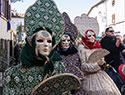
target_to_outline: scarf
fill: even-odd
[[[96,39],[94,43],[92,43],[87,41],[86,38],[82,37],[82,40],[83,44],[84,44],[90,48],[91,49],[97,48],[101,48],[101,47],[98,43]]]
[[[77,48],[73,43],[71,39],[70,47],[67,49],[66,50],[62,48],[61,43],[60,41],[59,45],[58,43],[57,50],[60,55],[62,55],[66,56],[74,54],[78,52]]]
[[[54,65],[55,61],[57,61],[61,60],[61,57],[60,56],[54,48],[47,57],[39,53],[38,54],[39,56],[42,60],[37,59],[35,52],[34,46],[35,48],[35,43],[32,44],[32,47],[27,40],[26,38],[26,43],[22,50],[20,57],[20,59],[22,63],[22,65],[26,67],[35,66],[44,66],[43,76],[44,75],[43,77],[45,77],[47,73],[48,75],[50,71],[52,74],[54,71]]]

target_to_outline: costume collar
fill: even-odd
[[[94,44],[90,42],[87,42],[85,38],[83,37],[82,36],[82,41],[84,45],[86,45],[89,49],[100,48],[102,47],[98,44],[97,40],[95,40]]]

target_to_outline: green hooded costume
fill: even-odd
[[[20,57],[21,62],[22,63],[16,66],[12,67],[11,67],[5,71],[4,76],[4,95],[31,95],[31,93],[34,95],[39,95],[37,94],[44,95],[62,95],[62,92],[66,92],[78,87],[81,84],[79,79],[74,75],[69,74],[65,74],[64,71],[65,73],[65,68],[62,63],[58,63],[57,61],[61,60],[61,58],[55,49],[56,45],[59,43],[60,39],[63,34],[64,30],[64,23],[63,18],[57,8],[55,4],[52,0],[37,0],[33,5],[29,7],[25,14],[24,25],[25,23],[24,28],[27,35],[26,39],[26,43],[22,50]],[[49,55],[45,56],[38,52],[38,53],[37,57],[35,52],[36,44],[36,33],[42,30],[44,30],[48,32],[52,37],[52,49]],[[34,89],[39,86],[42,83],[43,88]],[[64,74],[60,74],[63,73],[64,73]]]
[[[10,68],[5,71],[4,78],[4,95],[30,95],[35,86],[36,86],[42,81],[48,77],[52,76],[56,74],[63,73],[65,72],[65,68],[64,67],[61,63],[57,63],[57,61],[61,59],[61,58],[55,50],[54,48],[58,42],[60,38],[63,33],[64,28],[64,24],[63,19],[54,2],[50,0],[37,0],[33,5],[29,7],[25,14],[25,18],[24,20],[25,26],[24,24],[25,30],[26,34],[27,32],[26,42],[25,46],[23,48],[20,56],[21,64],[18,65]],[[38,30],[43,30],[43,27],[45,27],[51,35],[52,37],[52,44],[53,48],[49,55],[49,56],[46,57],[39,53],[39,57],[43,60],[39,60],[36,58],[35,49],[35,35],[33,38],[33,36]],[[43,63],[48,62],[45,64]],[[46,60],[49,59],[49,61]],[[53,35],[54,33],[54,37]]]

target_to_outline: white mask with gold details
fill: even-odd
[[[39,52],[39,53],[45,56],[48,56],[50,54],[52,47],[52,37],[50,33],[45,30],[40,30],[40,31],[36,33],[36,47],[35,52],[38,57],[38,50]]]
[[[63,49],[68,49],[70,46],[70,37],[71,36],[64,34],[61,39],[61,45]]]

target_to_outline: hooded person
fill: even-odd
[[[96,35],[98,35],[99,31],[99,27],[96,19],[92,18],[89,18],[86,14],[82,14],[81,17],[77,16],[74,21],[75,25],[76,25],[78,30],[82,36],[82,42],[84,46],[82,50],[82,52],[79,52],[80,58],[82,62],[80,63],[82,64],[81,69],[84,73],[84,80],[82,82],[82,95],[121,95],[121,94],[117,87],[113,81],[104,70],[105,66],[104,56],[105,56],[110,53],[106,50],[101,48],[101,47],[98,43],[96,39]]]
[[[76,69],[72,67],[78,67],[80,71],[80,69],[81,63],[79,58],[78,49],[76,45],[74,43],[77,37],[78,33],[76,26],[72,23],[71,22],[69,17],[67,13],[65,12],[63,12],[62,15],[64,19],[64,21],[65,27],[63,36],[61,38],[60,42],[57,46],[57,50],[60,55],[62,58],[63,59],[59,62],[62,62],[66,68],[66,72],[75,74],[76,75],[81,78],[83,78],[83,74],[82,76],[78,70],[77,70],[73,72],[72,68],[73,69]]]
[[[62,35],[61,40],[57,47],[57,50],[60,55],[62,58],[63,59],[59,62],[63,63],[66,68],[66,72],[69,73],[75,74],[77,76],[82,79],[83,79],[83,76],[85,75],[82,74],[80,68],[81,70],[81,63],[77,48],[77,47],[74,43],[77,37],[78,33],[76,26],[72,23],[71,22],[69,17],[67,13],[65,12],[63,12],[62,15],[64,19],[64,21],[65,27],[63,37]],[[80,92],[77,90],[73,90],[71,91],[72,95],[75,95]]]
[[[65,74],[60,78],[61,75],[59,75],[60,74],[65,72],[65,68],[63,64],[56,61],[62,60],[60,56],[57,52],[55,48],[59,41],[64,29],[64,24],[63,19],[54,2],[50,0],[38,0],[31,6],[30,6],[26,12],[24,20],[25,24],[25,26],[24,24],[26,35],[27,33],[26,39],[26,43],[22,50],[20,60],[21,60],[21,64],[17,65],[18,66],[11,67],[5,71],[3,81],[4,79],[4,90],[3,88],[4,95],[31,95],[31,93],[35,93],[32,95],[51,95],[62,95],[62,93],[67,91],[67,92],[74,86],[78,84],[73,85],[71,84],[78,83],[76,82],[81,83],[77,81],[77,77],[76,77],[72,75]],[[45,88],[40,89],[36,89],[36,88],[39,84],[43,86]],[[53,79],[56,80],[50,83],[48,82],[53,80]],[[68,84],[66,88],[66,86],[67,82]],[[47,83],[49,83],[49,86],[48,85]],[[57,75],[59,76],[54,76]],[[42,84],[40,83],[43,82]],[[61,83],[62,85],[59,84]],[[65,84],[65,89],[64,87]]]

